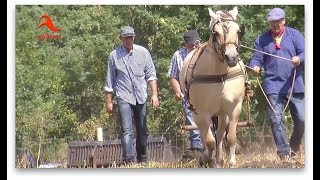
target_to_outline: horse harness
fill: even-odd
[[[194,70],[196,66],[196,63],[208,44],[207,41],[196,48],[192,56],[187,68],[185,81],[186,87],[184,94],[185,94],[189,103],[189,107],[187,108],[197,114],[196,110],[190,102],[189,92],[192,82],[207,83],[222,83],[229,79],[231,79],[244,74],[246,77],[245,88],[246,88],[245,92],[246,94],[245,98],[248,103],[250,102],[250,97],[253,93],[251,89],[251,86],[248,80],[247,75],[245,68],[241,67],[243,71],[238,71],[234,72],[234,71],[223,74],[217,75],[193,75]],[[225,54],[224,49],[229,44],[233,44],[236,48],[239,53],[240,47],[240,40],[237,45],[235,42],[227,42],[222,45],[219,44],[215,38],[215,32],[213,27],[217,24],[223,21],[231,21],[235,22],[235,19],[226,11],[221,13],[218,20],[213,23],[211,32],[212,34],[212,43],[213,47],[212,47],[222,63],[224,60],[223,55]],[[223,30],[224,34],[224,40],[226,40],[228,35],[228,29],[226,25],[222,25]],[[188,83],[187,73],[191,73],[191,78]],[[250,108],[249,110],[249,118],[250,116]]]
[[[219,75],[193,75],[193,72],[196,66],[196,64],[200,56],[203,52],[207,45],[207,41],[197,47],[194,52],[188,65],[185,80],[186,88],[184,94],[186,95],[188,103],[189,104],[188,109],[192,111],[196,114],[197,114],[196,110],[190,102],[189,92],[191,85],[193,82],[206,83],[222,83],[226,81],[227,79],[231,79],[244,74],[247,80],[245,82],[245,98],[244,98],[247,102],[247,111],[249,120],[251,123],[250,107],[249,102],[250,104],[250,99],[253,95],[253,90],[252,90],[250,81],[248,81],[247,73],[245,69],[242,68],[242,71],[234,71],[227,73]],[[218,124],[217,125],[218,119],[215,115],[211,118],[212,120],[214,133],[217,128]],[[188,83],[188,78],[186,78],[189,72],[190,74],[191,72],[191,78]]]
[[[184,90],[188,100],[189,102],[189,90],[193,82],[206,83],[222,83],[226,81],[227,79],[231,79],[243,74],[243,72],[241,71],[231,72],[218,75],[194,75],[193,73],[196,66],[196,64],[200,56],[203,52],[207,45],[207,41],[196,48],[194,52],[188,65],[186,74],[191,73],[191,80],[190,78],[189,82],[187,78],[185,78],[186,89]],[[190,106],[192,106],[191,103]]]

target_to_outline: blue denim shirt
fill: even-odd
[[[115,92],[117,97],[119,97],[131,104],[136,105],[136,103],[142,104],[146,102],[147,98],[147,82],[151,80],[157,80],[155,68],[150,54],[148,50],[141,46],[133,44],[133,51],[130,55],[127,51],[122,45],[115,50],[111,52],[108,59],[108,63],[106,80],[105,91],[110,92]]]
[[[294,82],[293,93],[304,92],[304,84],[302,75],[304,66],[305,58],[305,50],[304,38],[302,34],[297,30],[289,27],[286,27],[285,31],[282,37],[279,50],[275,50],[275,45],[272,37],[269,31],[264,33],[258,37],[255,41],[254,45],[254,49],[255,49],[278,56],[290,59],[294,56],[299,56],[300,60],[300,65],[296,67],[296,77]],[[265,72],[263,79],[264,79],[263,84],[265,93],[268,94],[290,93],[290,88],[291,90],[294,68],[294,64],[290,61],[275,57],[271,56],[255,51],[251,59],[250,63],[250,67],[258,66],[259,67],[263,66]]]
[[[173,56],[171,62],[171,64],[168,71],[168,77],[177,79],[179,82],[179,74],[182,68],[183,64],[183,62],[185,58],[188,54],[190,52],[187,52],[187,48],[183,47],[176,51]]]

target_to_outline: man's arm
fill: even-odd
[[[116,71],[115,73],[115,68],[113,59],[111,55],[110,55],[108,59],[109,59],[108,62],[107,72],[106,81],[105,89],[106,103],[106,110],[108,113],[112,113],[113,109],[112,98],[113,89],[115,77]]]
[[[108,113],[112,113],[113,109],[112,96],[112,92],[107,92],[105,93],[106,101],[106,110]]]
[[[151,98],[153,110],[154,109],[158,108],[159,105],[158,94],[157,81],[155,80],[150,80],[149,83],[149,87],[150,85],[152,95]]]
[[[259,50],[254,52],[249,64],[249,65],[252,69],[252,72],[254,76],[258,76],[260,71],[260,68],[262,64],[263,60],[263,53],[257,51],[262,51],[264,50],[260,47],[259,42],[260,37],[258,37],[255,41],[254,46],[253,48],[257,50]]]
[[[176,99],[177,100],[181,100],[183,97],[184,96],[181,90],[179,81],[177,79],[173,78],[170,79],[170,84],[173,92]]]
[[[168,75],[170,78],[170,84],[173,92],[176,99],[177,100],[181,100],[183,97],[183,93],[181,92],[180,83],[178,79],[179,79],[179,74],[180,72],[178,67],[178,63],[177,61],[178,57],[177,52],[173,55],[171,62],[168,73]]]
[[[301,64],[304,64],[305,60],[305,41],[303,35],[297,30],[295,31],[294,32],[294,40],[295,44],[294,42],[295,50],[297,55],[293,57],[292,58],[293,63],[296,67],[297,66]]]
[[[159,105],[158,94],[157,80],[155,67],[152,60],[151,56],[149,52],[147,52],[146,57],[146,64],[145,68],[146,78],[148,82],[151,89],[151,94],[152,92],[151,98],[152,108],[154,109],[158,108]]]

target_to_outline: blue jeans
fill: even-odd
[[[275,143],[277,148],[277,152],[279,156],[286,155],[290,155],[290,149],[296,152],[298,151],[304,134],[305,126],[305,112],[304,93],[293,93],[290,99],[289,105],[290,113],[294,122],[293,132],[290,139],[290,145],[288,144],[286,135],[285,131],[284,120],[284,115],[280,113],[282,112],[288,98],[288,94],[271,94],[267,95],[268,98],[272,106],[276,112],[273,111],[269,105],[268,106],[267,110],[270,122]]]
[[[202,144],[199,130],[189,130],[189,139],[191,147],[190,147],[191,149],[198,148],[202,149],[203,148]],[[195,124],[194,120],[193,119],[191,110],[188,109],[189,105],[189,104],[185,97],[182,101],[182,107],[183,105],[185,123],[186,125],[190,125]]]
[[[117,102],[119,110],[120,121],[121,129],[121,139],[123,154],[123,161],[128,163],[129,162],[135,162],[135,157],[133,137],[133,131],[132,116],[134,121],[136,132],[136,149],[137,159],[138,163],[147,161],[147,141],[148,135],[147,122],[147,103],[141,104],[132,105],[120,98],[117,98]]]

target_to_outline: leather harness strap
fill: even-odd
[[[190,83],[194,82],[198,82],[202,83],[206,82],[211,83],[220,83],[228,80],[229,79],[234,78],[241,75],[243,75],[245,74],[241,71],[234,71],[225,74],[217,75],[194,75]]]
[[[200,56],[202,54],[208,43],[209,42],[206,42],[197,47],[197,49],[195,49],[195,51],[192,56],[187,68],[186,72],[185,81],[186,86],[186,90],[185,94],[187,95],[187,99],[189,100],[189,92],[190,84],[192,83],[188,82],[188,78],[187,78],[189,73],[191,73],[191,80],[193,77],[193,73],[195,66],[196,68],[196,63]]]

